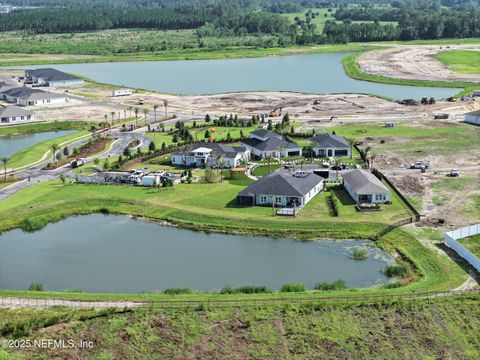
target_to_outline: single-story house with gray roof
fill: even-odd
[[[480,110],[475,110],[477,111],[470,112],[465,114],[464,122],[472,124],[476,125],[480,125]]]
[[[35,121],[35,115],[33,112],[25,110],[16,106],[8,106],[0,109],[0,125],[12,124],[30,121]]]
[[[66,95],[55,93],[27,87],[17,87],[0,91],[0,98],[12,103],[16,104],[20,106],[32,106],[45,105],[62,104],[68,102],[68,99]]]
[[[385,203],[389,202],[391,196],[390,191],[376,176],[371,173],[361,169],[356,169],[351,171],[347,172],[342,175],[344,188],[354,200],[357,203]]]
[[[68,74],[53,68],[37,68],[39,69],[27,70],[25,72],[25,77],[30,80],[35,84],[45,85],[54,87],[58,87],[78,85],[84,85],[84,80],[80,77]]]
[[[220,157],[223,161],[223,166],[227,168],[237,167],[240,162],[249,160],[250,154],[246,148],[238,146],[233,146],[217,143],[209,143],[203,142],[192,145],[186,152],[176,152],[171,154],[171,161],[172,165],[192,167],[198,167],[213,166],[217,165],[218,160]]]
[[[272,206],[273,204],[277,207],[301,207],[305,205],[323,189],[324,185],[324,179],[313,173],[298,172],[292,173],[286,170],[280,170],[262,177],[237,194],[237,204],[254,206],[252,205]]]
[[[248,149],[250,153],[260,158],[266,158],[270,156],[275,158],[284,157],[302,156],[302,147],[287,141],[280,135],[266,130],[261,129],[251,132],[248,139],[241,140],[241,145]]]
[[[313,144],[312,148],[316,156],[323,157],[345,157],[351,155],[351,147],[348,141],[343,137],[331,134],[323,134],[314,136],[309,139]]]

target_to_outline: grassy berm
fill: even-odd
[[[93,349],[50,349],[0,350],[0,358],[57,359],[380,359],[480,359],[480,296],[475,294],[390,303],[364,304],[333,303],[229,308],[214,309],[198,308],[167,310],[141,310],[86,319],[74,314],[70,317],[58,316],[58,324],[39,320],[51,318],[55,311],[62,313],[66,310],[0,310],[0,333],[11,339],[17,322],[27,329],[16,333],[15,338],[32,339],[80,339],[93,342]],[[28,328],[29,319],[35,319],[36,324],[47,323],[48,327]]]

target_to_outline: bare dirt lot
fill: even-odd
[[[480,81],[480,75],[470,74],[462,74],[456,73],[448,69],[433,57],[440,51],[467,50],[480,51],[480,45],[453,45],[449,46],[425,45],[392,45],[392,48],[385,49],[368,52],[363,54],[358,58],[358,62],[362,71],[368,74],[385,76],[386,77],[419,80],[442,81],[457,81],[476,82]]]

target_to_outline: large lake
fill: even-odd
[[[57,69],[81,75],[100,82],[177,94],[193,95],[245,91],[291,91],[320,94],[333,93],[363,93],[380,95],[395,99],[430,97],[445,98],[458,93],[458,89],[389,85],[355,80],[348,77],[345,73],[341,61],[349,53],[324,53],[319,54],[238,59],[140,62],[106,63],[52,65]]]
[[[0,136],[0,157],[10,156],[24,148],[34,145],[41,142],[50,140],[59,137],[67,135],[75,132],[77,130],[63,130],[57,131],[43,132],[23,135],[7,136]]]
[[[35,233],[25,233],[18,229],[0,235],[0,289],[27,289],[32,282],[41,283],[49,290],[79,289],[92,292],[128,292],[153,291],[176,287],[185,287],[201,290],[220,289],[225,286],[262,285],[275,289],[288,282],[301,282],[311,288],[318,282],[345,279],[351,287],[368,287],[388,282],[381,269],[394,260],[377,248],[369,247],[370,256],[365,261],[356,261],[351,258],[352,247],[363,245],[367,246],[369,242],[351,241],[342,242],[328,241],[301,242],[290,239],[276,239],[202,233],[138,221],[122,216],[93,214],[88,216],[74,217],[52,224]]]

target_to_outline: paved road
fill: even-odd
[[[28,179],[25,181],[19,182],[1,190],[0,191],[0,201],[1,201],[11,196],[17,192],[33,184],[45,181],[56,179],[62,174],[66,174],[73,175],[71,167],[67,165],[54,170],[41,170],[50,159],[46,159],[46,160],[25,170],[15,172],[16,177]],[[111,133],[112,137],[119,138],[111,146],[106,153],[99,156],[94,156],[102,159],[117,156],[121,154],[131,141],[136,140],[141,140],[140,148],[144,149],[148,147],[150,140],[143,133],[138,131],[130,132],[122,132],[118,130],[112,130]],[[89,138],[86,138],[72,144],[68,145],[70,151],[74,148],[85,144]],[[87,159],[87,163],[93,161],[94,157]]]

